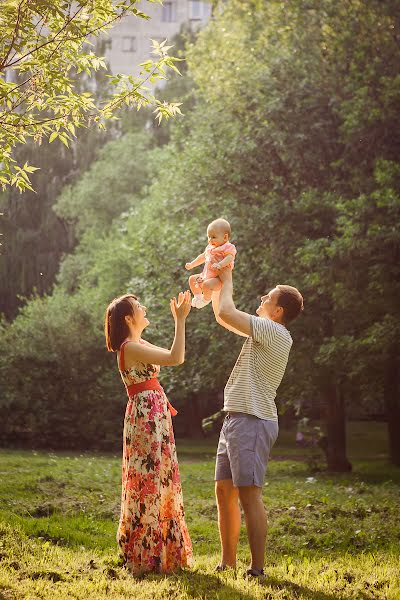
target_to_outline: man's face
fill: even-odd
[[[274,288],[265,295],[261,297],[260,305],[255,312],[261,317],[266,318],[273,320],[279,319],[283,313],[283,309],[277,303],[280,293],[279,288]]]

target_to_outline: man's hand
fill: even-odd
[[[219,262],[216,262],[212,264],[212,268],[219,271],[219,270],[223,269],[222,268]]]

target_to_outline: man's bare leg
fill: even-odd
[[[251,569],[262,570],[264,565],[265,550],[267,533],[267,514],[262,499],[262,488],[253,485],[247,486],[239,487],[239,497],[244,512],[248,537],[251,553]]]
[[[233,486],[232,479],[216,481],[215,487],[218,512],[218,523],[220,535],[221,547],[221,565],[225,565],[236,568],[236,558],[238,541],[240,532],[241,518],[239,503],[239,493],[238,488]]]

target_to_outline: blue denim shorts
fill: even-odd
[[[217,452],[215,474],[215,480],[232,479],[233,485],[239,487],[253,485],[262,487],[264,483],[270,452],[278,436],[279,427],[277,421],[264,420],[246,413],[228,413],[222,425]]]

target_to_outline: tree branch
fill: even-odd
[[[20,4],[18,5],[18,9],[17,18],[10,46],[9,47],[5,56],[0,64],[0,71],[2,71],[7,60],[14,45],[18,32],[20,24],[21,13],[22,7],[25,1],[27,0],[21,0]]]
[[[5,68],[9,68],[20,62],[25,58],[30,55],[32,55],[44,47],[56,41],[58,37],[68,26],[76,17],[79,12],[85,7],[83,5],[64,25],[51,40],[47,40],[47,41],[21,56],[17,59],[5,65],[4,64],[0,65],[0,71]],[[107,26],[113,23],[117,20],[122,18],[128,11],[128,7],[122,11],[112,19],[93,29],[82,34],[78,36],[63,39],[64,42],[81,40],[93,34]],[[134,2],[130,3],[134,5]]]
[[[18,123],[14,124],[0,119],[0,126],[16,127],[26,129],[35,126],[39,126],[51,122],[62,120],[69,116],[72,111],[75,107],[57,117],[46,119],[39,121],[33,121],[29,123]],[[159,61],[154,67],[152,71],[146,77],[120,98],[115,99],[108,108],[110,110],[114,108],[119,104],[122,103],[125,98],[131,95],[144,84],[145,84],[156,71],[158,68],[158,64],[162,61]],[[86,116],[89,118],[97,116],[95,113],[91,113]],[[102,109],[99,109],[100,114]],[[2,113],[5,114],[10,114],[8,113]]]
[[[61,29],[56,33],[52,39],[47,41],[31,50],[18,58],[18,59],[7,64],[4,64],[4,60],[0,66],[0,71],[4,69],[4,68],[8,68],[16,64],[21,61],[28,56],[33,54],[42,48],[51,43],[55,41],[58,37],[68,26],[85,7],[87,5],[82,5],[71,18],[67,19]]]

